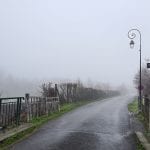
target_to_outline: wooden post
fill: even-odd
[[[31,105],[29,103],[30,94],[26,93],[25,96],[25,101],[27,114],[27,121],[28,123],[31,119]]]
[[[45,97],[45,106],[46,112],[45,110],[47,117],[49,113],[48,111],[49,103],[47,101],[47,97]]]
[[[57,99],[58,103],[57,101],[58,105],[57,103],[58,109],[59,113],[60,111],[60,101],[58,96]]]
[[[16,125],[18,126],[20,123],[20,118],[21,104],[21,98],[17,98],[17,106],[16,119]]]
[[[57,97],[58,93],[57,84],[55,84],[55,93],[54,97]]]
[[[69,84],[68,83],[66,84],[67,88],[67,102],[69,102]]]
[[[58,88],[56,83],[55,85],[56,96],[55,94],[56,98],[57,96],[56,101],[57,105],[57,109],[60,113],[60,104],[59,97],[59,93]]]

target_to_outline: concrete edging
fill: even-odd
[[[25,124],[27,125],[23,125],[19,127],[14,128],[14,129],[2,134],[0,134],[0,142],[1,142],[13,136],[26,130],[32,127],[32,124]]]
[[[138,139],[143,146],[146,150],[150,150],[150,144],[142,132],[135,132],[135,134]]]

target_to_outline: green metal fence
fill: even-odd
[[[10,97],[8,98],[0,98],[0,127],[4,127],[12,125],[19,125],[20,123],[21,106],[22,100],[24,100],[24,97]]]

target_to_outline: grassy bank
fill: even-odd
[[[138,111],[138,102],[139,101],[135,100],[134,101],[128,104],[128,110],[133,113],[135,117],[139,119],[139,120],[143,122],[144,121],[144,117],[142,113]]]
[[[138,102],[139,101],[135,100],[134,101],[128,104],[128,110],[133,113],[137,114],[138,112]]]
[[[136,118],[141,121],[144,121],[144,118],[141,112],[140,114],[138,111],[138,102],[139,101],[135,100],[134,101],[128,104],[128,110],[132,113],[133,113]],[[137,150],[145,150],[143,146],[135,136],[137,146]]]
[[[87,104],[91,102],[94,102],[92,101],[78,101],[80,102],[67,103],[60,106],[60,110],[61,111],[52,113],[48,116],[43,116],[32,120],[31,125],[32,123],[32,127],[31,127],[8,138],[0,143],[0,150],[4,150],[8,148],[8,146],[26,138],[29,136],[45,123],[53,119],[55,119],[72,110],[80,106]]]

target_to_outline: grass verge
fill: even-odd
[[[128,110],[132,113],[133,113],[135,117],[139,120],[143,122],[144,120],[143,114],[138,112],[138,102],[139,101],[135,100],[134,101],[128,104]],[[139,138],[135,137],[136,140],[137,150],[145,150],[145,149],[138,139]]]
[[[137,137],[135,137],[136,141],[136,144],[137,148],[136,146],[137,150],[145,150],[145,149]]]
[[[139,101],[135,100],[134,101],[128,104],[128,110],[133,113],[138,113],[138,102]]]
[[[142,113],[138,111],[138,102],[139,101],[135,100],[134,101],[128,104],[128,110],[133,113],[136,118],[137,118],[142,122],[144,122],[144,117]]]
[[[53,119],[55,119],[72,110],[80,106],[87,104],[91,102],[94,102],[92,101],[77,101],[79,102],[67,103],[60,106],[60,110],[61,111],[52,113],[48,116],[44,116],[37,118],[33,119],[31,123],[32,123],[32,127],[29,128],[10,137],[6,139],[0,143],[0,150],[4,150],[8,149],[11,145],[20,141],[28,137],[29,136],[39,128],[45,123]]]

